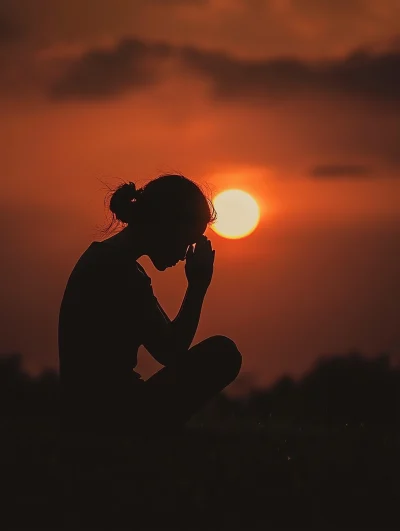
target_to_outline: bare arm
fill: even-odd
[[[175,319],[171,321],[158,302],[157,305],[160,316],[154,315],[150,329],[143,344],[150,354],[161,364],[166,365],[174,361],[179,354],[189,349],[197,329],[204,299],[206,293],[189,286],[188,287],[179,311]]]
[[[195,287],[189,284],[187,289],[180,309],[175,319],[171,322],[172,332],[177,339],[176,340],[177,351],[184,351],[189,349],[195,335],[197,329],[206,292]]]
[[[164,365],[170,364],[183,352],[189,349],[197,329],[206,292],[211,280],[214,256],[210,243],[206,238],[199,247],[197,258],[194,258],[193,248],[189,254],[185,268],[188,281],[188,287],[180,309],[174,320],[170,321],[158,301],[155,309],[147,313],[145,320],[145,339],[143,343],[145,347],[155,359]],[[205,265],[200,261],[204,259]]]

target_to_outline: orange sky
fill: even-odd
[[[235,338],[244,355],[243,373],[258,384],[269,383],[285,372],[297,375],[308,369],[319,355],[345,352],[356,347],[370,356],[389,349],[399,356],[400,182],[399,176],[400,106],[400,4],[395,0],[281,0],[113,1],[106,2],[67,0],[3,0],[0,10],[0,115],[0,173],[2,180],[0,239],[2,244],[0,352],[21,351],[30,370],[57,366],[57,314],[65,283],[76,260],[92,240],[103,238],[96,229],[107,225],[103,204],[106,191],[101,181],[115,186],[122,179],[143,182],[163,172],[179,171],[216,191],[236,186],[251,192],[261,204],[263,214],[260,226],[250,237],[234,242],[209,233],[217,252],[215,276],[204,309],[196,340],[219,332]],[[186,287],[183,266],[161,274],[144,258],[143,263],[153,279],[154,291],[171,316],[175,315]],[[156,367],[143,352],[138,366],[145,376]]]

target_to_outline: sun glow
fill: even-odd
[[[242,238],[252,233],[258,225],[260,218],[260,209],[255,199],[248,193],[238,189],[230,189],[222,192],[215,197],[213,202],[217,215],[217,221],[210,227],[219,235],[226,238],[235,239]]]

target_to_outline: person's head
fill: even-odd
[[[112,194],[109,207],[115,219],[128,225],[128,230],[132,228],[132,233],[139,234],[144,246],[144,254],[148,255],[155,267],[159,270],[163,270],[174,265],[180,260],[184,260],[189,246],[197,241],[205,231],[208,224],[215,220],[216,214],[212,203],[204,194],[197,184],[180,174],[166,174],[153,179],[142,188],[136,189],[135,184],[131,182],[120,185]]]

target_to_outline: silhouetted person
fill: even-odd
[[[114,218],[128,225],[118,233],[102,241],[94,241],[80,257],[68,280],[60,309],[58,334],[63,415],[67,428],[97,430],[110,433],[118,431],[133,433],[169,432],[183,426],[195,412],[236,378],[241,366],[241,355],[233,341],[224,336],[213,336],[191,347],[198,324],[204,298],[212,278],[215,251],[204,234],[208,224],[216,218],[213,206],[194,182],[180,175],[162,175],[138,190],[132,182],[121,185],[113,192],[109,206]],[[186,259],[185,270],[188,283],[187,290],[178,315],[171,321],[161,307],[153,293],[150,279],[136,260],[146,254],[160,272]],[[145,381],[133,370],[137,363],[137,351],[142,344],[164,368]]]

